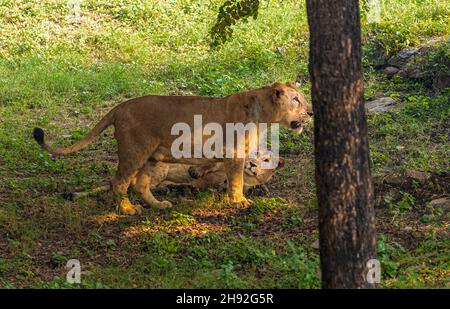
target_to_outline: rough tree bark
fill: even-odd
[[[369,269],[365,263],[376,256],[372,184],[370,175],[366,117],[364,107],[361,65],[361,50],[360,25],[358,0],[306,0],[310,33],[310,72],[312,84],[312,97],[315,121],[315,149],[317,193],[319,208],[320,251],[323,288],[369,288],[375,286],[365,280]]]

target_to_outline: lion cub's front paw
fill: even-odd
[[[141,215],[143,211],[143,209],[141,205],[137,204],[138,205],[133,205],[129,200],[128,198],[125,198],[121,200],[118,205],[118,213],[124,215],[131,215],[129,216],[137,215]]]
[[[160,209],[164,209],[171,208],[173,206],[172,203],[166,200],[164,201],[159,202],[153,206],[157,207],[156,208]]]

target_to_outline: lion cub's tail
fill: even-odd
[[[39,128],[34,128],[33,133],[33,137],[42,148],[52,154],[59,155],[69,154],[78,151],[82,149],[91,143],[94,139],[97,136],[109,126],[113,124],[114,120],[115,109],[112,109],[109,113],[105,115],[85,137],[76,143],[68,147],[54,148],[47,145],[44,140],[44,133],[43,129]]]

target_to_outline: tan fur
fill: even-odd
[[[227,192],[231,203],[245,206],[249,203],[243,195],[243,175],[245,158],[207,159],[177,159],[173,158],[170,151],[172,143],[178,136],[171,135],[171,128],[175,123],[184,122],[193,128],[194,115],[202,115],[204,124],[213,122],[218,123],[224,127],[226,123],[278,123],[289,127],[291,122],[296,121],[302,124],[309,120],[308,112],[309,106],[303,96],[296,90],[294,85],[277,83],[271,86],[239,93],[223,98],[171,96],[148,96],[137,98],[121,103],[109,112],[94,128],[87,136],[72,146],[65,148],[50,148],[44,141],[44,132],[40,129],[35,129],[34,134],[35,138],[44,149],[53,154],[67,154],[80,150],[89,144],[106,128],[112,124],[115,128],[115,137],[117,141],[119,162],[118,170],[112,181],[112,190],[117,199],[117,205],[119,212],[132,215],[143,211],[140,207],[131,204],[127,196],[127,190],[133,178],[140,175],[144,178],[149,176],[141,171],[148,163],[156,165],[160,163],[207,164],[222,161],[227,179]],[[171,205],[168,201],[157,201],[148,189],[143,196],[145,201],[155,206],[166,207]],[[302,127],[293,130],[298,132]]]

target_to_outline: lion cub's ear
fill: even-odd
[[[284,167],[286,162],[285,159],[281,158],[279,158],[279,160],[278,164],[277,169],[283,168]]]

